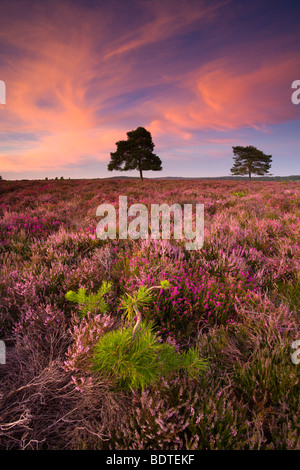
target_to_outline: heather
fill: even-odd
[[[300,188],[297,182],[181,180],[96,180],[0,181],[0,339],[5,340],[7,352],[6,364],[0,366],[0,449],[147,449],[182,450],[227,449],[246,450],[299,449],[299,365],[291,362],[292,342],[300,338],[299,321]],[[186,251],[184,240],[101,240],[96,237],[96,208],[103,203],[112,203],[117,209],[119,195],[127,196],[129,205],[142,202],[149,208],[151,203],[204,204],[205,224],[204,246],[199,251]],[[163,285],[166,280],[169,287],[152,289],[151,298],[140,307],[144,330],[152,346],[137,361],[144,367],[143,360],[152,362],[155,377],[141,387],[135,386],[133,367],[134,361],[127,346],[128,372],[121,381],[130,387],[116,387],[116,374],[104,373],[103,363],[111,359],[111,343],[131,331],[124,313],[124,300],[145,289]],[[174,359],[187,356],[189,351],[196,351],[200,358],[207,361],[205,372],[200,375],[186,374],[180,366],[165,375],[156,367],[164,352]],[[97,350],[99,362],[95,364]]]

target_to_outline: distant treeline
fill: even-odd
[[[155,179],[174,180],[178,179],[179,180],[187,180],[191,179],[195,180],[199,179],[200,180],[234,180],[238,181],[243,180],[248,181],[248,177],[240,176],[231,176],[209,177],[171,177],[167,176],[163,177],[150,178],[144,177],[144,179]],[[290,176],[268,176],[252,177],[252,180],[263,181],[300,181],[300,175],[292,175]],[[139,179],[139,177],[125,176],[112,176],[114,177],[100,178],[102,177],[96,178],[80,178],[80,180],[85,179],[89,180],[98,179],[109,179],[113,180],[124,179]],[[60,179],[61,180],[65,180],[64,177],[60,177],[50,178],[46,177],[45,180],[56,180]],[[32,180],[26,179],[22,179],[18,181],[30,181]],[[79,178],[68,178],[69,181],[71,179],[76,180]],[[0,175],[0,180],[5,181],[1,176]],[[36,179],[41,181],[43,179]]]
[[[248,177],[242,176],[221,176],[219,177],[157,177],[152,179],[168,179],[172,180],[177,179],[183,180],[187,179],[216,180],[237,180],[235,181],[244,180],[248,180]],[[265,181],[300,181],[300,175],[292,175],[290,176],[268,176],[252,177],[252,180]],[[122,176],[114,176],[116,177],[104,178],[107,179],[138,179],[138,177]],[[147,177],[143,178],[147,180]]]

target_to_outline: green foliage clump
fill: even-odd
[[[176,353],[173,345],[162,342],[160,338],[155,335],[153,323],[147,324],[141,320],[140,307],[150,303],[152,299],[151,294],[152,289],[166,289],[170,286],[168,281],[162,281],[159,286],[149,288],[142,286],[132,295],[127,294],[123,296],[121,305],[130,324],[104,334],[99,339],[95,346],[92,360],[92,369],[103,377],[109,378],[121,388],[130,389],[139,389],[154,383],[162,376],[167,376],[172,372],[181,370],[185,371],[190,378],[197,378],[206,369],[207,361],[199,358],[196,349],[191,349],[181,354]],[[79,304],[82,316],[86,316],[88,312],[100,311],[100,313],[106,313],[108,306],[103,297],[111,289],[111,284],[104,281],[96,294],[87,294],[85,288],[80,288],[78,292],[70,291],[65,294],[66,299]],[[139,320],[133,326],[132,321],[135,317]]]
[[[145,286],[140,286],[138,290],[131,295],[127,293],[121,298],[121,308],[125,310],[125,314],[130,322],[133,318],[135,314],[140,315],[138,308],[143,307],[151,303],[152,299],[151,290],[159,288],[165,290],[169,288],[170,284],[168,280],[162,280],[159,286],[154,286],[150,288]]]
[[[138,307],[142,307],[147,305],[151,302],[152,298],[148,287],[141,286],[138,290],[131,295],[127,293],[121,298],[121,308],[125,310],[125,314],[130,322],[132,319],[133,321],[134,315],[138,313]]]
[[[92,361],[94,371],[114,381],[120,387],[126,389],[142,389],[147,386],[154,383],[162,376],[167,376],[172,372],[181,370],[186,372],[190,378],[197,378],[206,369],[207,361],[203,359],[200,359],[195,349],[191,349],[182,354],[178,354],[171,344],[160,342],[159,337],[155,336],[153,324],[146,324],[142,322],[133,341],[133,327],[124,327],[109,332],[101,337],[95,347],[95,353]]]
[[[80,307],[81,315],[86,316],[88,312],[93,312],[97,309],[101,313],[105,313],[108,308],[107,302],[102,297],[109,292],[112,284],[106,281],[103,281],[102,285],[98,290],[96,294],[86,294],[86,288],[79,288],[77,293],[71,290],[65,294],[65,298],[70,301],[78,303]]]
[[[233,192],[232,194],[235,196],[239,197],[243,197],[247,195],[248,195],[248,190],[244,190],[246,191]]]

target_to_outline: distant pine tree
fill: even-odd
[[[266,155],[255,147],[253,146],[248,146],[244,147],[240,146],[235,146],[237,147],[232,147],[234,155],[234,164],[231,170],[231,174],[241,176],[245,175],[249,175],[249,181],[251,181],[251,175],[254,174],[261,176],[268,174],[269,170],[271,166],[272,156],[270,155]]]
[[[123,140],[116,143],[117,148],[116,152],[110,154],[111,156],[111,160],[108,165],[108,170],[111,171],[115,170],[122,171],[130,171],[136,169],[140,172],[140,177],[143,181],[143,171],[151,170],[154,171],[158,171],[162,170],[162,163],[159,157],[153,153],[154,145],[152,139],[151,133],[143,127],[138,127],[137,129],[126,133],[128,137],[127,141]]]

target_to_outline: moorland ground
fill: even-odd
[[[300,340],[299,321],[300,186],[297,182],[178,180],[95,179],[88,180],[0,181],[0,338],[6,344],[6,364],[0,364],[0,449],[154,449],[158,450],[197,449],[299,449],[299,364],[292,361],[292,342]],[[161,376],[147,387],[128,390],[116,386],[113,376],[96,373],[91,367],[95,344],[102,336],[126,324],[119,300],[126,294],[133,295],[141,286],[152,287],[169,280],[169,288],[153,290],[151,301],[141,308],[144,323],[153,323],[158,340],[170,344],[181,354],[189,348],[196,348],[200,357],[208,359],[207,371],[196,379],[178,371],[167,377]],[[129,204],[142,203],[149,207],[153,203],[204,204],[205,227],[203,248],[196,251],[187,251],[183,240],[100,240],[95,233],[97,223],[96,208],[104,202],[118,206],[119,195],[127,196]],[[105,312],[97,310],[97,305],[84,316],[80,315],[80,306],[67,300],[66,292],[84,289],[90,296],[97,292],[105,280],[112,285],[105,297]]]

